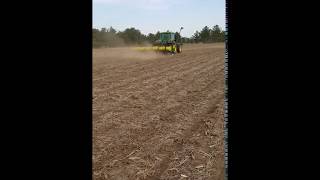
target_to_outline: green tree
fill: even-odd
[[[116,34],[116,30],[111,26],[108,30],[108,32],[113,33],[111,34]]]
[[[155,35],[155,39],[158,40],[160,39],[160,32],[158,30],[157,33]]]
[[[200,42],[200,34],[197,30],[192,37],[194,43],[195,42],[196,43]]]
[[[100,33],[99,29],[93,29],[92,32],[92,39],[93,47],[101,47],[103,44],[101,36],[101,31]]]
[[[127,45],[128,44],[140,44],[144,42],[145,40],[146,42],[146,36],[142,34],[141,34],[140,30],[138,30],[132,27],[133,28],[128,28],[123,31],[118,33],[119,37],[121,37]]]
[[[149,33],[146,38],[149,43],[154,43],[152,42],[156,41],[156,35],[151,33]]]
[[[201,30],[200,34],[200,38],[201,42],[207,43],[208,41],[209,43],[210,35],[210,30],[208,26],[206,26]]]
[[[224,31],[222,31],[220,27],[217,25],[215,25],[210,32],[210,36],[211,42],[223,42],[224,40]]]
[[[212,31],[218,34],[222,33],[221,32],[221,28],[217,25],[215,25],[212,30],[214,30]]]

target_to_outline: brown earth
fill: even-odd
[[[224,44],[205,44],[201,45],[184,45],[182,54],[170,55],[162,55],[150,52],[141,53],[128,48],[93,49],[93,179],[98,180],[106,179],[115,180],[150,179],[205,179],[222,180],[224,176],[223,110],[224,96]]]

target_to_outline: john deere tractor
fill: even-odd
[[[153,49],[154,49],[159,52],[170,53],[181,53],[182,51],[182,44],[181,42],[177,42],[177,38],[175,35],[175,33],[169,32],[164,32],[160,33],[160,39],[158,40],[153,43]]]
[[[182,45],[181,40],[179,43],[178,41],[178,37],[176,37],[176,34],[172,32],[163,32],[161,33],[160,34],[160,38],[153,43],[152,46],[153,47],[142,47],[136,48],[137,50],[144,51],[148,51],[150,50],[162,53],[171,53],[169,54],[181,53],[182,51]],[[183,28],[181,26],[179,34]]]

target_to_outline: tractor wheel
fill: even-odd
[[[182,51],[182,50],[180,45],[177,45],[176,47],[177,49],[177,53],[181,53]]]

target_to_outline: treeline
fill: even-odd
[[[142,34],[138,29],[133,28],[128,28],[123,31],[117,31],[112,27],[108,28],[102,28],[101,30],[93,28],[92,37],[93,43],[93,47],[115,47],[127,45],[144,45],[150,42],[150,44],[159,39],[160,35],[159,31],[154,34],[150,33],[147,35]],[[183,43],[198,43],[203,42],[201,43],[224,42],[225,32],[217,25],[210,29],[207,25],[200,31],[196,31],[192,37],[190,38],[185,37],[181,37],[177,31],[176,34],[177,40]]]

